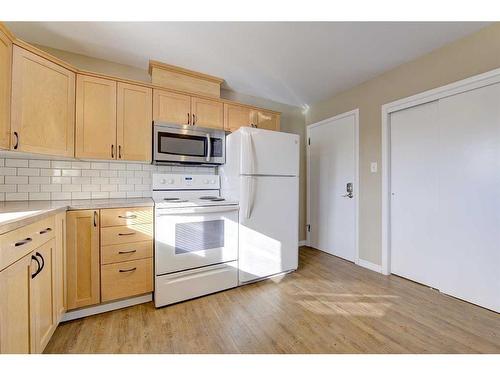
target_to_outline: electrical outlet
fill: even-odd
[[[371,173],[377,173],[378,169],[378,165],[377,162],[371,162],[370,169]]]

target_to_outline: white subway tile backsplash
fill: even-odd
[[[152,172],[171,173],[216,174],[215,168],[173,166],[159,166],[150,164],[128,163],[119,161],[113,162],[68,161],[28,159],[18,159],[0,158],[0,201],[31,200],[57,200],[146,197],[151,197]]]
[[[71,168],[71,162],[69,161],[52,161],[51,164],[52,168],[56,168],[60,169],[65,168]]]
[[[22,192],[24,193],[5,193],[5,200],[8,201],[27,200],[29,196],[27,192]]]
[[[29,195],[29,200],[50,200],[50,193],[48,192],[41,192],[43,193],[37,192],[30,192]]]
[[[69,176],[74,177],[81,176],[81,170],[71,169],[64,169],[60,172],[62,172],[62,176],[66,176],[67,177]]]
[[[26,169],[29,165],[29,161],[28,160],[20,159],[6,159],[5,164],[5,166],[10,167],[26,167]]]
[[[29,177],[27,176],[5,176],[5,184],[28,184],[29,181]]]
[[[17,170],[16,168],[4,167],[0,167],[0,175],[5,175],[3,176],[12,175],[17,175]]]
[[[61,170],[59,169],[41,169],[40,171],[40,175],[43,176],[61,176]]]
[[[89,192],[72,192],[71,195],[71,199],[91,199],[91,193]]]
[[[36,184],[29,184],[25,185],[24,184],[20,185],[17,185],[17,191],[20,192],[39,192],[40,190],[40,185]]]
[[[7,192],[5,193],[16,192],[17,190],[17,185],[3,184],[1,185],[0,186],[0,192]]]
[[[52,183],[57,184],[71,184],[71,177],[52,177],[51,179]]]
[[[99,177],[100,175],[100,171],[98,170],[82,170],[81,173],[82,176],[89,177]]]
[[[34,168],[18,168],[17,171],[17,175],[22,176],[39,176],[40,174],[40,169]]]
[[[44,176],[40,177],[36,176],[30,176],[29,179],[29,183],[32,184],[49,184],[52,178]]]
[[[29,160],[29,167],[32,168],[50,168],[51,163],[50,162],[49,160]]]
[[[52,192],[51,195],[51,200],[67,200],[71,199],[71,192]]]

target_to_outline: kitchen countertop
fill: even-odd
[[[22,201],[0,202],[0,234],[7,232],[32,223],[57,213],[69,210],[111,208],[126,207],[154,206],[154,201],[150,198],[125,198],[121,199],[106,199],[84,200],[45,201]]]

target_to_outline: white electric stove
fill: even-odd
[[[238,229],[239,207],[238,202],[225,200],[220,194],[220,181],[218,175],[153,174],[152,189],[152,196],[155,203],[155,306],[159,307],[238,286]]]

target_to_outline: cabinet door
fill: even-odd
[[[153,90],[153,117],[154,121],[159,121],[167,123],[170,123],[187,125],[191,123],[191,97],[187,95],[183,95],[161,90]]]
[[[192,119],[192,124],[197,126],[204,127],[222,129],[224,128],[223,117],[223,103],[215,100],[204,99],[196,97],[191,97]]]
[[[77,77],[76,100],[76,158],[116,159],[117,152],[116,143],[116,81],[88,76],[79,74]]]
[[[66,244],[67,248],[67,265],[66,269],[67,283],[67,309],[69,310],[85,306],[96,304],[100,302],[99,239],[99,212],[96,210],[80,210],[67,212],[67,240]]]
[[[56,228],[55,239],[56,243],[54,267],[55,267],[55,290],[57,322],[61,321],[62,317],[66,310],[66,212],[63,212],[56,215],[55,230]]]
[[[238,129],[243,126],[252,126],[253,122],[252,110],[247,107],[224,103],[224,129],[232,132]]]
[[[11,130],[14,136],[11,143],[11,148],[20,151],[70,157],[74,157],[74,122],[75,100],[75,73],[15,45],[13,51],[12,79]]]
[[[256,111],[255,116],[256,125],[258,128],[276,131],[280,131],[280,115],[272,112],[260,111]]]
[[[30,290],[30,303],[31,353],[42,353],[58,324],[57,320],[56,303],[55,278],[56,274],[55,269],[55,238],[41,246],[35,251],[35,255],[39,260],[42,267],[31,281]]]
[[[9,38],[0,30],[0,148],[7,149],[10,147],[10,109],[11,104],[10,100],[11,94],[11,77],[12,55],[12,44]]]
[[[140,86],[122,83],[118,83],[117,88],[117,131],[118,159],[124,160],[151,161],[152,137],[152,89]]]
[[[21,354],[30,352],[30,314],[29,310],[30,300],[30,286],[31,272],[30,268],[31,258],[31,253],[0,272],[0,294],[1,298],[0,309],[0,354],[13,353]]]

